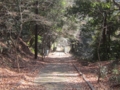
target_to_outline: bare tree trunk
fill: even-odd
[[[101,43],[103,30],[102,30],[100,34],[100,37],[98,47],[97,51],[98,57],[98,62],[99,60],[98,66],[99,70],[98,68],[98,83],[100,80],[101,74],[100,73],[100,69],[102,66],[100,62],[101,61],[100,57],[100,53],[99,52]]]
[[[102,39],[104,49],[105,55],[102,57],[106,58],[107,52],[107,16],[106,12],[102,13],[105,15],[103,15],[104,17],[103,26]]]
[[[17,38],[15,45],[16,55],[16,61],[15,61],[17,65],[18,69],[19,73],[20,71],[19,59],[17,50],[18,42],[20,36],[23,28],[23,16],[21,6],[21,0],[17,0],[19,13],[20,15],[20,31]]]
[[[111,54],[110,49],[110,44],[111,40],[110,35],[110,28],[107,32],[108,36],[108,45],[107,52],[109,53],[108,57],[110,57],[110,52]]]
[[[36,21],[35,30],[35,59],[37,59],[38,53],[38,26]],[[38,14],[38,1],[36,1],[36,8],[35,13]]]
[[[100,37],[97,51],[98,57],[98,62],[99,60],[98,66],[99,70],[98,71],[98,82],[99,82],[101,77],[101,73],[100,68],[101,70],[102,66],[100,62],[101,60],[99,51],[100,49],[101,41],[102,41],[105,48],[107,49],[106,44],[107,39],[106,41],[107,37],[106,39],[107,32],[106,29],[107,31],[107,20],[106,22],[107,18],[106,12],[105,11],[103,17],[104,15],[103,27],[102,32],[101,30]],[[105,53],[107,53],[107,50],[105,50]]]

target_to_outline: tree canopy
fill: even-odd
[[[41,55],[44,53],[44,48],[47,47],[51,48],[51,44],[54,43],[55,39],[58,37],[64,37],[69,38],[72,44],[72,51],[79,55],[82,58],[89,58],[97,60],[99,57],[104,60],[109,59],[113,59],[120,54],[119,52],[120,42],[119,44],[120,28],[120,4],[119,0],[48,0],[50,1],[44,0],[39,0],[37,6],[36,4],[36,0],[4,0],[0,1],[0,10],[1,8],[0,17],[0,25],[1,31],[0,29],[1,39],[5,42],[7,42],[7,47],[11,48],[9,44],[11,43],[15,44],[12,46],[16,46],[18,41],[18,38],[22,38],[23,41],[26,42],[33,52],[34,52],[35,40],[35,35],[34,37],[35,30],[35,26],[37,23],[38,27],[38,33],[37,31],[38,37],[38,43],[39,51]],[[38,8],[38,12],[36,15],[36,8]],[[99,56],[98,54],[99,51]]]
[[[86,40],[90,39],[91,37],[91,40],[88,46],[92,47],[92,49],[93,49],[91,53],[93,53],[93,57],[96,59],[98,59],[97,51],[98,52],[100,53],[100,57],[105,60],[108,59],[115,58],[115,56],[119,56],[119,50],[118,52],[116,48],[119,47],[119,34],[120,36],[119,29],[120,31],[119,23],[120,25],[119,19],[120,15],[119,14],[119,2],[112,0],[103,0],[105,1],[99,0],[94,0],[94,3],[93,0],[75,0],[76,2],[73,7],[69,10],[70,15],[71,14],[78,15],[76,16],[80,18],[78,19],[84,20],[86,23],[81,30],[86,33],[87,35],[89,31],[90,32],[91,36],[88,37],[87,38],[85,34],[84,37],[86,37]]]

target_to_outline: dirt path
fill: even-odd
[[[62,53],[55,52],[57,53],[54,53],[50,54],[48,58],[44,61],[48,62],[45,67],[42,70],[41,69],[39,74],[38,77],[36,77],[34,82],[37,84],[42,86],[44,88],[38,90],[89,90],[89,89],[83,80],[78,74],[74,67],[73,68],[72,62],[75,62],[75,60],[72,60],[71,55]]]

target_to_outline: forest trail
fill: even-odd
[[[82,85],[84,82],[75,69],[72,64],[72,63],[77,61],[73,60],[70,54],[65,54],[61,52],[54,52],[56,53],[52,53],[48,56],[49,57],[44,60],[47,62],[48,62],[42,70],[41,68],[39,75],[35,78],[34,82],[37,84],[42,86],[43,88],[39,90],[43,90],[44,87],[44,90],[86,90],[84,86],[83,88]],[[89,90],[88,88],[87,90]]]

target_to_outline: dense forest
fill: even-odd
[[[101,58],[101,60],[112,60],[118,58],[119,58],[120,52],[120,47],[119,38],[120,34],[119,29],[119,18],[120,18],[119,14],[120,4],[119,6],[119,1],[109,0],[103,1],[105,0],[93,0],[83,1],[75,0],[75,2],[72,1],[74,0],[59,0],[53,1],[55,0],[48,1],[38,0],[40,1],[28,0],[30,1],[24,0],[26,1],[18,0],[13,0],[9,1],[3,0],[0,3],[1,14],[0,18],[1,18],[0,26],[1,28],[0,32],[1,36],[1,48],[0,47],[1,54],[6,53],[12,53],[13,49],[17,49],[17,50],[14,51],[18,51],[17,47],[18,42],[21,40],[26,43],[29,48],[31,48],[31,49],[33,53],[38,50],[38,53],[43,54],[46,47],[50,48],[48,49],[54,48],[54,45],[52,45],[57,39],[55,38],[68,38],[71,43],[72,48],[71,52],[79,56],[84,59],[95,60],[95,61]],[[37,49],[33,49],[36,45]]]
[[[0,59],[3,63],[7,63],[8,67],[9,65],[20,68],[20,64],[22,61],[22,57],[29,55],[36,59],[37,59],[39,56],[41,61],[44,61],[45,56],[49,53],[55,51],[60,48],[62,47],[62,51],[67,52],[71,51],[69,52],[72,54],[79,60],[90,62],[111,61],[113,66],[117,67],[118,62],[119,64],[120,54],[120,0],[0,0]],[[117,74],[114,74],[118,76],[119,71],[116,67],[112,70]],[[3,60],[4,58],[9,59],[11,58],[12,61],[8,61],[8,63]],[[102,68],[102,72],[105,72],[104,68]],[[99,64],[101,69],[101,64]]]

